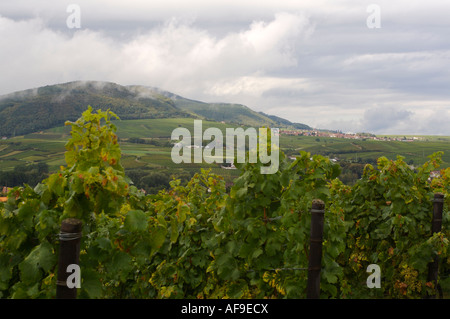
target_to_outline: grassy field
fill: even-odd
[[[194,135],[193,119],[159,119],[116,121],[117,131],[120,141],[122,153],[122,164],[126,169],[163,170],[174,172],[186,171],[192,173],[197,172],[201,168],[212,168],[213,172],[224,176],[228,181],[238,176],[239,172],[235,170],[227,170],[221,169],[219,164],[195,164],[176,164],[171,160],[172,142],[170,137],[173,130],[178,127],[185,127]],[[48,164],[51,172],[56,171],[61,165],[65,165],[64,153],[65,149],[65,144],[70,137],[70,127],[58,127],[45,131],[16,137],[6,140],[0,140],[0,171],[11,171],[18,165],[44,162]],[[131,138],[140,138],[147,141],[152,139],[165,146],[158,146],[147,144],[132,143],[127,140]],[[225,133],[226,125],[222,123],[203,121],[203,130],[209,127],[216,127]]]
[[[443,167],[450,167],[450,137],[434,136],[425,136],[423,140],[411,142],[363,140],[356,140],[322,137],[318,138],[305,136],[280,136],[280,148],[289,155],[296,155],[302,150],[340,159],[364,162],[384,156],[394,160],[398,154],[404,156],[407,162],[417,165],[423,164],[432,153],[443,150]],[[194,135],[193,119],[156,119],[115,121],[123,155],[122,161],[125,168],[170,169],[197,170],[201,167],[212,167],[216,173],[232,177],[237,175],[237,171],[220,169],[218,164],[175,164],[171,159],[171,147],[167,142],[172,143],[170,137],[173,130],[178,127],[185,127]],[[42,132],[25,135],[6,140],[0,140],[0,171],[8,171],[20,164],[43,162],[47,163],[52,171],[65,164],[64,155],[64,146],[69,138],[70,127],[59,127]],[[154,139],[167,145],[161,146],[131,143],[126,140],[130,138]],[[220,123],[203,121],[203,131],[209,127],[217,127],[225,134],[225,129],[231,125]]]
[[[438,151],[444,151],[442,168],[450,167],[450,137],[424,137],[424,140],[411,142],[393,141],[357,140],[343,139],[324,137],[319,138],[306,136],[283,136],[280,140],[281,148],[290,153],[297,153],[301,150],[310,152],[314,154],[320,154],[347,160],[367,162],[369,160],[375,160],[380,157],[384,156],[390,159],[394,159],[399,155],[404,156],[406,162],[410,163],[417,166],[422,164],[428,160],[428,156]]]

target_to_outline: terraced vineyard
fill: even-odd
[[[404,156],[406,162],[417,166],[426,162],[429,155],[439,151],[444,151],[442,167],[450,167],[450,138],[426,136],[423,141],[408,142],[392,141],[354,140],[323,137],[318,138],[307,136],[280,136],[280,148],[289,155],[298,155],[300,150],[345,160],[365,162],[374,161],[383,155],[392,160],[398,155]],[[180,168],[180,166],[173,163],[170,157],[172,142],[170,138],[172,131],[179,126],[184,127],[193,132],[193,119],[183,118],[162,119],[124,120],[114,122],[117,127],[123,154],[123,164],[125,168]],[[16,165],[43,162],[48,164],[51,171],[57,170],[64,162],[64,146],[69,137],[69,127],[58,127],[44,131],[0,141],[0,171],[12,170]],[[216,127],[225,132],[226,127],[236,127],[232,125],[209,121],[203,121],[203,129],[210,127]],[[166,146],[161,146],[146,144],[130,143],[129,138],[139,138],[147,140],[155,140]],[[217,168],[217,165],[209,165],[205,164],[200,167]],[[189,165],[198,170],[199,165],[193,164]],[[230,174],[229,170],[226,174]]]

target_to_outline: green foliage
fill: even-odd
[[[33,189],[29,186],[17,187],[10,191],[8,200],[1,210],[0,249],[2,260],[10,260],[11,271],[3,273],[1,286],[3,295],[13,297],[50,297],[54,291],[56,253],[58,249],[56,236],[62,219],[69,217],[79,218],[85,223],[84,231],[88,233],[95,232],[98,226],[98,216],[116,214],[117,210],[125,201],[129,188],[123,169],[120,164],[120,149],[117,142],[117,137],[114,133],[115,128],[110,120],[114,113],[98,111],[95,115],[91,107],[74,123],[68,122],[72,127],[72,137],[66,145],[66,160],[69,167],[61,167],[59,172],[51,175]]]
[[[308,260],[311,201],[317,197],[326,201],[329,196],[328,184],[339,174],[339,167],[322,156],[314,156],[310,161],[310,154],[302,152],[300,157],[293,163],[289,163],[284,156],[280,153],[280,170],[275,174],[263,175],[258,173],[262,164],[246,164],[243,168],[243,173],[236,181],[230,192],[230,198],[218,216],[216,228],[221,231],[221,241],[219,247],[214,251],[215,261],[212,265],[221,279],[234,282],[228,288],[228,292],[235,291],[234,297],[283,297],[294,298],[305,297],[306,280],[307,272],[295,269],[308,267]],[[342,218],[334,212],[328,211],[325,218],[325,244],[322,282],[325,293],[329,296],[336,296],[338,290],[334,286],[338,276],[342,274],[334,260],[344,247],[340,244],[345,236]]]
[[[351,189],[339,182],[333,185],[333,205],[344,212],[346,228],[346,252],[338,257],[339,264],[344,270],[347,285],[353,289],[343,292],[345,297],[367,298],[388,296],[396,298],[417,298],[425,296],[433,283],[427,282],[428,264],[438,255],[441,260],[440,274],[448,272],[448,255],[447,251],[449,234],[448,199],[444,213],[443,232],[438,234],[431,234],[432,200],[435,192],[442,191],[448,194],[448,180],[437,179],[430,183],[428,179],[430,171],[437,169],[442,154],[436,153],[416,172],[410,169],[402,157],[398,157],[395,162],[382,157],[378,159],[378,169],[369,164],[367,164],[362,177]],[[367,289],[364,284],[368,275],[365,270],[370,263],[380,265],[382,272],[382,289]]]
[[[107,214],[115,213],[118,207],[123,203],[128,192],[128,180],[125,176],[123,167],[120,163],[121,153],[117,138],[114,132],[116,128],[111,121],[111,117],[119,118],[112,112],[103,112],[99,110],[97,114],[93,114],[90,106],[80,119],[75,122],[67,122],[66,125],[72,125],[71,138],[67,143],[65,156],[67,168],[61,167],[60,173],[51,175],[47,182],[50,190],[54,190],[59,199],[64,198],[64,217],[73,217],[88,221],[88,214],[92,213],[98,214],[103,212]]]
[[[324,236],[321,278],[321,298],[421,298],[436,287],[426,279],[428,263],[439,255],[441,274],[448,273],[449,257],[448,253],[450,169],[441,170],[441,177],[429,181],[430,172],[437,169],[442,153],[434,154],[426,164],[413,172],[400,156],[395,162],[380,157],[377,168],[367,164],[361,178],[352,186],[346,186],[338,178],[341,168],[324,157],[304,152],[292,163],[280,151],[279,170],[274,174],[260,174],[262,163],[235,164],[243,171],[227,195],[223,178],[202,169],[184,186],[178,178],[171,181],[169,187],[154,194],[146,195],[130,184],[120,162],[121,154],[112,120],[116,115],[110,111],[94,113],[89,107],[76,122],[67,122],[72,127],[71,138],[66,145],[66,166],[34,187],[17,187],[9,192],[7,202],[0,205],[0,293],[2,298],[55,298],[56,288],[59,226],[64,218],[75,217],[83,221],[83,234],[80,248],[81,286],[78,296],[82,298],[304,298],[306,285],[312,200],[320,199],[325,202]],[[442,233],[431,234],[432,195],[439,191],[446,195]],[[369,289],[365,284],[368,274],[365,269],[373,262],[381,267],[382,289]],[[448,283],[441,275],[440,284],[446,290]]]

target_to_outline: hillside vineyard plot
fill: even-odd
[[[439,177],[429,180],[430,172],[438,169],[443,154],[437,153],[414,172],[400,156],[395,160],[379,157],[376,166],[367,165],[362,177],[354,186],[346,186],[339,179],[340,167],[327,158],[303,152],[292,162],[280,151],[280,167],[277,173],[268,175],[260,174],[261,162],[237,164],[241,173],[227,194],[223,178],[204,170],[197,174],[183,187],[178,180],[172,181],[168,189],[153,195],[146,195],[130,184],[121,164],[121,150],[110,111],[93,113],[89,108],[78,121],[68,123],[73,130],[65,151],[66,164],[35,187],[16,187],[9,192],[7,202],[0,204],[0,290],[2,298],[54,298],[56,292],[57,264],[60,240],[58,236],[62,219],[78,218],[82,223],[79,263],[82,278],[78,297],[86,298],[306,298],[306,273],[300,269],[308,266],[311,203],[318,198],[325,204],[320,288],[320,298],[420,298],[436,295],[437,283],[446,297],[449,290],[449,256],[448,252],[450,169],[442,169]],[[433,199],[435,193],[443,193],[442,231],[432,231]],[[367,267],[374,264],[381,268],[380,289],[365,284],[368,277]],[[428,265],[438,259],[439,272],[437,282],[428,278]],[[276,271],[282,267],[293,271]]]

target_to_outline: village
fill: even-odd
[[[292,130],[280,129],[280,135],[301,136],[329,137],[332,138],[357,139],[363,140],[368,139],[380,141],[395,141],[410,142],[422,140],[424,139],[421,137],[399,137],[377,136],[373,134],[369,133],[344,133],[337,131],[308,130]]]

